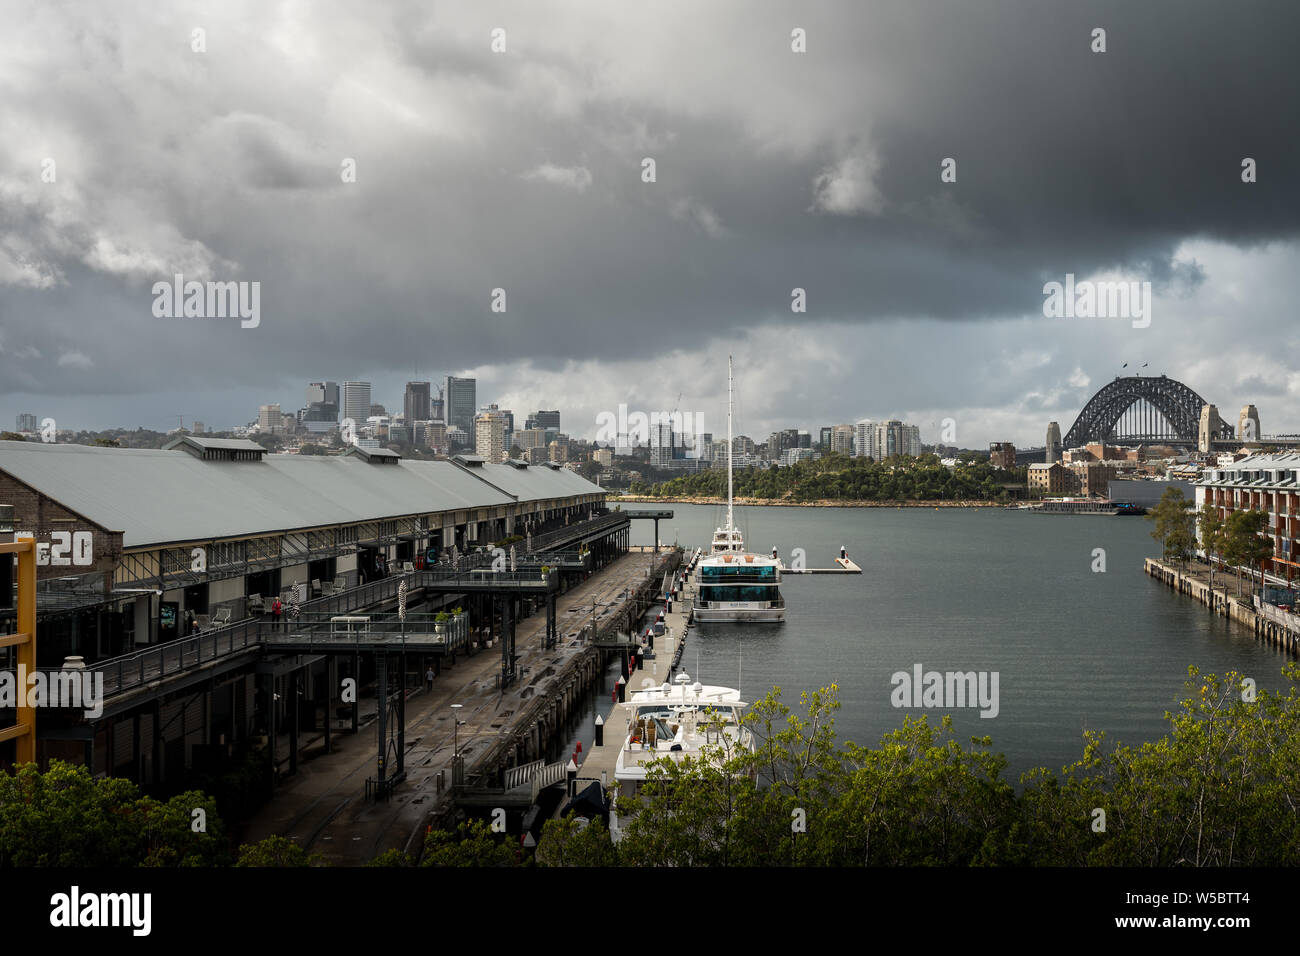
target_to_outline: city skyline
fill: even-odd
[[[865,421],[877,426],[896,420],[919,429],[921,443],[932,446],[939,445],[977,450],[986,448],[994,443],[1008,441],[1020,448],[1036,448],[1044,445],[1044,436],[1051,420],[1044,419],[1036,433],[1031,430],[1011,439],[999,432],[987,441],[944,440],[945,423],[942,419],[919,423],[909,415],[882,414],[849,417],[825,422],[785,418],[777,420],[774,427],[742,430],[738,425],[736,433],[748,435],[758,444],[763,444],[771,434],[793,430],[807,431],[815,444],[822,429],[844,424],[856,429]],[[386,394],[371,383],[329,379],[292,386],[301,394],[305,385],[310,399],[312,387],[328,383],[334,386],[336,395],[343,396],[347,384],[369,385],[370,404],[383,406],[390,417],[405,416],[406,393],[410,385],[422,383],[409,380],[402,381],[397,393],[386,401],[382,400]],[[220,425],[213,415],[200,413],[186,417],[185,428],[192,428],[194,421],[204,422],[207,431],[214,432],[239,429],[258,422],[257,409],[269,404],[279,404],[290,417],[301,407],[285,401],[276,402],[258,402],[251,415],[227,425]],[[177,415],[170,420],[162,419],[157,426],[140,423],[107,424],[101,427],[88,427],[56,418],[59,430],[84,431],[102,431],[114,429],[134,430],[137,426],[165,432],[177,428]],[[557,410],[565,417],[564,433],[576,441],[598,442],[601,430],[595,417],[584,433],[580,417],[575,428],[573,413],[562,407]],[[1300,423],[1294,426],[1273,420],[1267,405],[1258,414],[1264,419],[1257,432],[1263,436],[1300,433]],[[1259,402],[1246,401],[1238,405],[1226,405],[1204,396],[1235,424],[1238,417],[1237,409],[1252,406],[1258,408]],[[481,398],[476,400],[473,416],[492,405],[508,409],[514,407],[500,400],[489,402]],[[535,415],[549,400],[543,399],[541,403],[532,405],[533,410],[517,413],[517,428],[521,431],[524,420]],[[1063,418],[1062,433],[1073,423],[1092,392],[1082,398],[1080,406]],[[32,414],[38,424],[47,416],[44,412],[19,409],[9,416],[16,421],[21,416]],[[700,416],[699,421],[725,422],[725,393],[723,410],[714,419],[706,412],[690,412]],[[442,376],[433,380],[434,398],[452,376]],[[669,408],[645,408],[646,415],[657,413],[668,414]],[[472,417],[467,432],[472,445],[474,433]],[[1116,378],[1129,374],[1134,370],[1121,368]],[[338,418],[346,417],[341,397]],[[954,430],[960,428],[955,417],[950,427]],[[605,414],[613,414],[614,409],[601,409]],[[860,439],[854,438],[851,445],[856,448]],[[1149,377],[1159,377],[1162,373],[1157,372]],[[464,375],[461,380],[475,380]],[[647,447],[647,440],[638,444]]]

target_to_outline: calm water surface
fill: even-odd
[[[842,704],[835,723],[840,738],[873,745],[908,714],[938,717],[944,710],[896,709],[891,705],[891,675],[920,663],[928,671],[998,671],[1000,712],[996,718],[980,718],[976,709],[952,711],[959,740],[986,733],[1008,760],[1008,780],[1037,765],[1057,770],[1081,756],[1083,729],[1105,730],[1109,739],[1135,745],[1161,736],[1168,728],[1163,715],[1180,697],[1189,664],[1214,674],[1236,669],[1266,688],[1280,688],[1286,655],[1255,641],[1250,631],[1219,618],[1142,574],[1143,558],[1156,552],[1148,520],[1105,516],[1049,516],[1004,509],[768,508],[737,509],[747,547],[767,553],[775,545],[788,564],[793,547],[805,549],[809,567],[829,567],[843,544],[863,575],[791,575],[782,582],[788,617],[782,625],[708,625],[694,628],[682,664],[693,678],[734,687],[738,681],[750,702],[779,685],[787,703],[797,704],[800,692],[838,682]],[[675,519],[660,522],[660,542],[706,547],[726,508],[672,504]],[[653,523],[634,520],[632,544],[651,544]],[[1106,572],[1092,572],[1096,548],[1105,549]]]

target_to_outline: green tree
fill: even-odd
[[[386,851],[366,863],[366,867],[404,867],[413,866],[414,862],[409,855],[400,850],[394,848]]]
[[[1226,524],[1211,501],[1206,500],[1198,517],[1201,546],[1205,552],[1209,567],[1209,580],[1211,591],[1214,586],[1214,577],[1215,559],[1221,556]]]
[[[29,762],[10,773],[0,773],[0,866],[55,866],[88,867],[224,865],[229,858],[223,826],[214,799],[199,791],[189,791],[164,802],[141,796],[133,782],[119,778],[93,778],[86,767],[53,760],[45,773]]]
[[[1195,517],[1189,509],[1195,504],[1184,495],[1180,488],[1172,487],[1166,490],[1159,502],[1147,515],[1147,519],[1155,523],[1151,534],[1154,539],[1162,542],[1164,560],[1184,565],[1195,547]]]
[[[0,441],[24,441],[26,440],[25,436],[20,433],[11,431],[0,431]]]
[[[240,845],[236,865],[238,867],[255,867],[288,868],[320,866],[324,865],[324,859],[318,854],[309,854],[294,841],[278,835],[273,835],[253,844]]]
[[[426,836],[420,866],[425,867],[506,867],[518,865],[520,861],[518,854],[506,835],[494,833],[485,821],[477,819],[460,823],[454,833],[442,830],[432,830]]]
[[[619,854],[603,822],[598,819],[587,822],[571,813],[562,819],[549,820],[544,824],[534,860],[538,866],[559,867],[606,867],[619,865]]]
[[[134,783],[121,778],[94,779],[86,768],[54,760],[43,774],[34,763],[22,764],[12,773],[0,773],[0,866],[110,867],[135,864],[144,857],[144,844],[139,813],[139,793]]]
[[[704,748],[700,754],[676,760],[666,757],[649,762],[645,779],[636,798],[617,801],[619,814],[630,817],[618,849],[620,862],[633,866],[726,866],[737,862],[732,857],[733,843],[748,836],[741,807],[753,791],[753,783],[737,765],[734,751],[721,746]]]
[[[905,718],[903,727],[885,736],[877,749],[847,745],[845,756],[848,770],[844,787],[830,805],[825,826],[819,829],[819,860],[830,865],[963,865],[1004,862],[1009,828],[1016,814],[1015,790],[1000,777],[1007,763],[1003,755],[992,753],[990,737],[972,738],[969,750],[956,742],[950,717],[945,716],[936,728],[925,718]]]
[[[1223,555],[1226,561],[1237,568],[1238,596],[1242,594],[1242,567],[1262,570],[1262,563],[1273,555],[1273,543],[1263,535],[1268,518],[1267,513],[1258,510],[1235,511],[1228,515],[1224,531]]]
[[[189,791],[173,797],[164,803],[148,798],[140,801],[141,820],[148,851],[142,865],[158,867],[228,865],[230,857],[224,826],[220,818],[216,800],[200,791]]]

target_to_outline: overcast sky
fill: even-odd
[[[1300,431],[1297,300],[1300,290],[1300,75],[1292,50],[1300,19],[1294,0],[1236,5],[1193,2],[753,2],[407,2],[5,3],[0,58],[0,429],[21,411],[56,417],[60,428],[175,427],[179,416],[220,428],[253,420],[261,402],[297,409],[309,380],[372,380],[375,401],[400,410],[404,382],[461,373],[478,377],[478,398],[516,411],[561,408],[566,432],[593,438],[601,410],[680,408],[725,431],[726,354],[737,360],[737,430],[761,439],[774,429],[884,418],[911,420],[930,443],[950,416],[960,445],[1041,444],[1049,419],[1067,430],[1090,395],[1127,366],[1183,380],[1233,420],[1243,402],[1258,405],[1264,432]],[[1043,284],[1067,275],[1152,282],[1150,327],[1121,318],[1044,318]],[[153,285],[179,272],[187,279],[260,282],[260,320],[155,317]],[[806,289],[807,313],[791,313],[793,288]],[[1242,183],[1243,158],[1256,160],[1258,182]],[[941,161],[956,159],[956,182],[941,182]],[[506,312],[491,311],[494,288],[506,290]],[[794,29],[805,31],[807,52],[792,51]],[[1106,52],[1092,52],[1096,27],[1105,29]],[[644,158],[654,158],[656,182],[643,182]],[[505,52],[491,50],[495,28],[504,30]]]

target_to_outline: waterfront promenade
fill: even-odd
[[[433,689],[413,691],[406,702],[405,763],[408,775],[387,801],[365,799],[364,781],[375,772],[377,749],[374,725],[355,735],[335,733],[332,753],[299,762],[298,772],[282,781],[273,798],[256,813],[239,836],[247,844],[275,834],[285,836],[334,865],[359,865],[392,848],[418,853],[425,827],[449,811],[453,744],[457,745],[465,762],[467,781],[476,777],[479,761],[530,731],[528,700],[545,700],[544,679],[565,674],[567,666],[595,652],[590,644],[575,637],[595,614],[602,621],[617,617],[634,591],[650,579],[659,579],[673,552],[661,552],[652,559],[648,550],[632,550],[560,597],[559,646],[544,649],[545,613],[519,620],[515,633],[522,678],[503,693],[496,684],[501,664],[499,649],[482,650],[471,657],[462,655],[433,682]],[[461,704],[457,730],[451,704]]]
[[[690,613],[695,587],[691,575],[687,574],[670,611],[664,613],[664,634],[655,638],[654,659],[645,661],[642,670],[632,672],[627,681],[625,698],[629,698],[633,692],[671,681],[681,671],[691,672],[682,658],[691,629]],[[589,745],[584,743],[583,757],[578,769],[576,791],[580,792],[592,782],[601,783],[607,794],[617,794],[615,771],[617,760],[628,735],[633,705],[623,702],[606,701],[600,711],[604,723],[602,745],[596,745],[593,737]]]
[[[1238,583],[1235,573],[1218,570],[1214,576],[1214,588],[1210,587],[1208,566],[1197,562],[1189,563],[1185,569],[1149,557],[1144,564],[1144,571],[1177,591],[1198,601],[1214,614],[1231,619],[1252,629],[1258,639],[1279,647],[1295,655],[1300,653],[1300,615],[1262,601],[1255,595],[1256,582],[1248,577],[1242,581],[1242,594],[1237,594]]]

